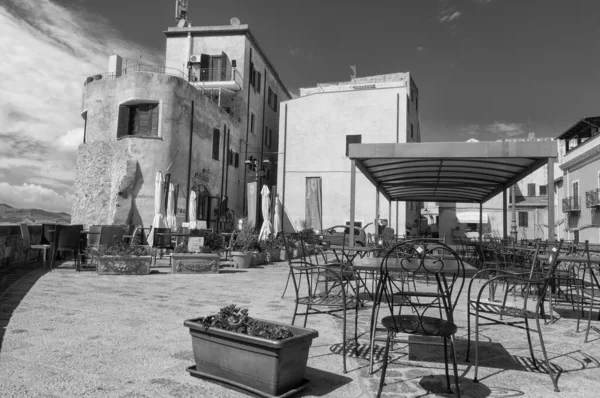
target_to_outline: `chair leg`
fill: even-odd
[[[479,333],[478,329],[479,323],[479,312],[476,308],[475,313],[475,362],[474,377],[473,381],[477,383],[479,382],[477,378],[478,368],[478,353]]]
[[[443,337],[444,356],[445,368],[445,372],[447,387],[447,393],[452,393],[450,382],[449,369],[448,362],[448,358],[447,349],[448,351],[447,337]]]
[[[287,290],[291,275],[292,271],[290,268],[290,271],[289,271],[285,287],[283,292],[281,298],[284,298],[284,296]]]
[[[454,337],[454,335],[450,336],[450,342],[451,350],[453,361],[453,366],[457,397],[460,398],[460,386],[459,382],[458,369],[456,359],[457,358],[456,353]]]
[[[536,360],[534,354],[530,332],[529,324],[528,319],[525,319],[525,325],[527,337],[530,353],[532,359],[533,365],[535,369],[538,369],[538,365]]]
[[[343,311],[343,343],[342,341],[343,347],[343,372],[347,374],[347,368],[346,359],[347,351],[346,330],[347,326],[346,325],[347,318],[346,313],[346,309],[344,306]]]
[[[379,387],[378,390],[377,394],[377,398],[380,398],[381,394],[385,381],[385,377],[389,352],[389,348],[391,339],[393,333],[390,331],[388,331],[384,353],[383,363],[382,370]]]
[[[470,355],[471,335],[471,327],[470,323],[471,319],[471,306],[469,300],[469,298],[467,298],[467,348],[465,361],[470,363],[470,358],[469,360]]]
[[[294,325],[298,309],[298,302],[296,299],[295,304],[295,305],[293,317],[291,323],[293,325]]]
[[[548,370],[548,373],[551,379],[554,386],[554,391],[556,392],[560,392],[557,382],[558,375],[553,375],[553,374],[547,354],[543,338],[541,329],[540,327],[539,318],[536,318],[537,330],[540,343],[545,362]]]

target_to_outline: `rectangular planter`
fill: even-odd
[[[280,396],[301,386],[304,382],[304,376],[309,350],[313,339],[318,337],[318,331],[270,321],[264,322],[289,328],[294,336],[289,338],[277,341],[256,337],[217,328],[208,328],[198,323],[196,319],[190,319],[183,323],[190,331],[196,367],[196,371],[218,380],[224,380],[236,386],[245,386],[250,390],[257,390],[273,396]]]
[[[171,256],[171,263],[172,273],[182,273],[186,274],[193,273],[200,273],[204,274],[209,273],[219,273],[220,267],[220,255],[211,253],[173,253]]]
[[[97,265],[97,271],[98,275],[148,275],[150,272],[150,267],[153,256],[134,256],[122,258],[111,256],[95,256],[93,260]]]

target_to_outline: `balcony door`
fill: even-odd
[[[579,183],[578,181],[574,181],[572,185],[572,193],[573,199],[575,202],[576,205],[578,203],[579,193]]]

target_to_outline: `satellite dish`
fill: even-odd
[[[230,24],[233,26],[239,26],[241,22],[240,21],[237,17],[234,17],[230,19]]]

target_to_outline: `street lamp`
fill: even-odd
[[[246,172],[250,175],[256,178],[261,177],[267,176],[269,170],[272,162],[268,159],[261,160],[250,157],[250,159],[248,159],[244,162],[246,166]]]

